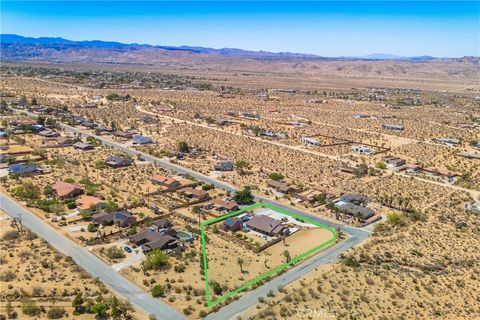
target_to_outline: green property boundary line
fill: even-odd
[[[316,252],[337,240],[337,233],[330,227],[323,224],[290,212],[286,210],[276,207],[267,203],[256,203],[256,204],[249,206],[223,216],[210,220],[201,223],[200,230],[201,228],[201,241],[203,256],[204,276],[205,280],[206,298],[207,306],[211,308],[232,296],[248,288],[272,275],[273,275],[293,264]],[[205,236],[205,226],[224,220],[230,217],[235,216],[250,210],[262,207],[267,208],[275,211],[301,220],[325,229],[329,231],[332,235],[331,239],[308,251],[294,258],[290,261],[281,265],[270,271],[252,280],[233,291],[213,301],[211,300],[211,296],[209,288],[208,271],[208,267]]]

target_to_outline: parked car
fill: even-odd
[[[124,246],[124,250],[128,253],[132,253],[132,249],[130,247],[126,246],[125,248]]]

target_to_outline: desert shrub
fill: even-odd
[[[59,319],[63,318],[66,314],[66,310],[62,307],[52,307],[47,313],[47,318],[50,319]]]
[[[275,172],[273,172],[269,174],[269,178],[272,180],[279,181],[285,178],[284,177],[282,174]]]
[[[156,249],[148,253],[146,259],[144,260],[145,268],[148,270],[157,270],[167,265],[168,261],[168,256],[160,250]]]
[[[10,271],[6,271],[0,275],[0,281],[5,282],[10,282],[16,279],[16,274],[14,272]]]
[[[125,256],[126,256],[121,248],[114,246],[107,249],[107,253],[106,253],[109,259],[118,259],[125,258]]]
[[[213,280],[210,284],[213,290],[216,295],[221,295],[223,290],[219,283],[214,281]]]
[[[353,256],[342,256],[341,258],[341,262],[346,266],[354,268],[356,268],[360,266],[360,264],[357,259]]]
[[[16,187],[13,192],[15,196],[22,200],[29,200],[38,199],[40,195],[40,188],[32,183],[28,182],[23,184]]]
[[[174,269],[175,271],[179,273],[183,273],[184,272],[186,268],[184,264],[179,264],[175,266]]]
[[[28,315],[32,317],[37,316],[40,314],[41,310],[36,304],[35,301],[34,301],[30,299],[24,299],[22,303],[21,310],[22,308],[22,313]]]
[[[395,226],[396,225],[403,225],[404,223],[404,222],[401,215],[395,212],[394,212],[387,214],[387,220],[390,224]]]
[[[11,230],[11,231],[6,232],[2,238],[4,240],[14,240],[19,238],[20,237],[20,233],[19,232],[15,230]]]

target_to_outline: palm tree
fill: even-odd
[[[237,262],[238,266],[239,265],[241,272],[242,273],[244,273],[243,269],[243,265],[244,261],[242,258],[238,257]]]

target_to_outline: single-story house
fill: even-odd
[[[312,204],[318,202],[317,197],[323,195],[325,199],[329,199],[334,197],[335,196],[331,194],[327,194],[316,190],[307,190],[297,194],[296,196],[304,202],[307,203]]]
[[[161,219],[153,221],[151,227],[155,228],[157,232],[158,231],[163,230],[171,227],[171,222],[165,219]]]
[[[421,170],[421,166],[417,164],[406,164],[405,169],[406,167],[406,172],[409,173],[413,173],[417,172]]]
[[[87,195],[82,195],[76,199],[75,202],[77,206],[77,209],[84,211],[94,209],[94,210],[99,209],[105,208],[107,204],[107,202],[96,197]]]
[[[340,211],[364,221],[369,219],[370,218],[374,215],[375,215],[375,211],[370,208],[369,208],[351,203],[344,203],[337,207]]]
[[[123,211],[118,211],[107,213],[108,212],[102,213],[93,214],[92,217],[93,222],[103,225],[114,225],[112,224],[118,225],[122,227],[129,226],[136,222],[136,218],[132,214],[125,210],[121,210]]]
[[[214,166],[214,170],[217,171],[231,171],[234,169],[234,165],[233,162],[229,161],[219,161],[221,162],[217,162]]]
[[[125,157],[114,156],[110,156],[106,158],[105,163],[107,165],[114,168],[117,168],[129,166],[132,164],[133,164],[133,160],[129,158]]]
[[[458,176],[459,176],[459,174],[455,172],[451,171],[444,167],[439,168],[435,167],[425,167],[427,168],[423,168],[423,171],[427,173],[443,177],[448,179],[452,179]]]
[[[392,169],[394,168],[398,168],[403,166],[406,164],[406,160],[398,157],[392,156],[387,156],[382,158],[382,159],[387,165],[387,167]]]
[[[451,146],[458,145],[460,144],[460,140],[455,138],[447,138],[441,137],[443,138],[439,138],[435,139],[436,142]]]
[[[41,168],[34,164],[13,164],[9,166],[8,170],[10,173],[14,173],[19,175],[28,174],[39,174],[44,172]]]
[[[368,147],[369,146],[361,145],[357,145],[352,147],[352,151],[359,154],[371,155],[375,154],[375,151]]]
[[[404,130],[404,126],[403,125],[389,124],[382,124],[382,128],[384,129],[393,130],[402,131]]]
[[[59,180],[60,181],[56,181],[52,187],[54,190],[58,198],[62,199],[75,197],[83,193],[83,189],[81,185],[77,184],[69,183],[64,182]]]
[[[191,187],[184,187],[186,188],[179,189],[178,192],[179,193],[184,196],[189,198],[193,198],[199,200],[207,200],[209,197],[208,192],[201,190],[195,189]]]
[[[75,139],[68,137],[62,137],[58,139],[57,140],[57,145],[60,146],[65,146],[65,147],[69,146],[73,146],[74,142],[75,144]]]
[[[254,215],[250,220],[245,223],[247,227],[253,230],[269,236],[288,235],[289,231],[288,227],[283,224],[281,220],[276,219],[269,217],[265,215]]]
[[[162,234],[158,232],[150,230],[151,229],[145,228],[147,229],[143,229],[134,235],[129,237],[129,242],[135,245],[140,246],[147,243],[159,240],[161,238]]]
[[[94,146],[90,144],[82,142],[77,142],[73,144],[73,147],[76,149],[84,151],[89,150],[93,150],[94,148]]]
[[[243,221],[239,219],[231,217],[232,218],[228,218],[223,221],[223,225],[222,226],[227,230],[234,231],[239,231],[242,227]]]
[[[345,194],[340,197],[340,201],[346,203],[352,203],[358,205],[364,204],[367,200],[367,199],[364,195],[360,194]]]
[[[301,140],[302,143],[315,146],[320,146],[321,144],[318,140],[308,137],[302,137]]]
[[[280,192],[285,193],[290,193],[298,191],[297,189],[291,186],[284,182],[273,180],[269,180],[267,183],[268,186],[273,188]]]
[[[473,152],[461,152],[456,155],[462,157],[469,159],[479,160],[480,158],[480,154]]]
[[[142,246],[142,250],[145,252],[149,252],[156,249],[167,251],[173,250],[179,247],[179,240],[169,235],[162,234],[157,240],[153,241],[147,243]]]
[[[234,201],[226,201],[218,199],[214,199],[212,202],[212,209],[214,209],[218,211],[225,211],[229,212],[234,211],[238,209],[238,204]]]
[[[137,135],[133,135],[133,137],[132,137],[135,144],[143,145],[144,144],[149,144],[153,143],[153,142],[152,138],[143,136],[139,134],[135,134]]]
[[[49,130],[45,130],[40,132],[37,134],[46,138],[53,138],[58,137],[61,135],[58,132]]]
[[[134,133],[121,131],[115,131],[113,134],[114,136],[126,139],[131,139],[133,137]]]
[[[148,178],[154,184],[166,187],[170,190],[174,190],[181,186],[181,182],[173,178],[159,175],[155,175]]]
[[[82,121],[81,125],[87,128],[92,129],[98,127],[98,124],[97,124],[93,122],[87,121],[83,122]]]

